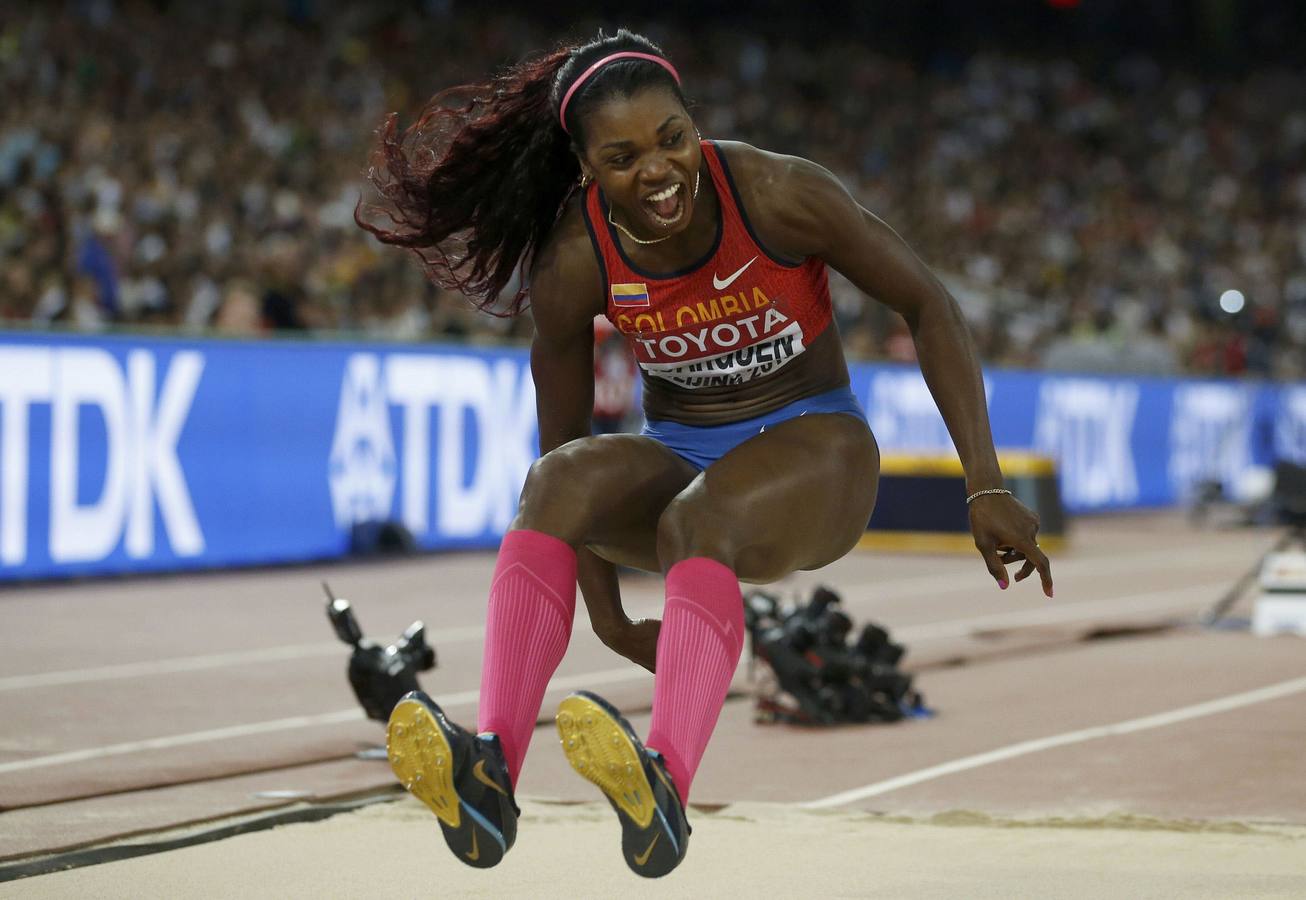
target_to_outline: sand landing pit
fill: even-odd
[[[525,801],[518,843],[499,868],[483,872],[459,865],[446,850],[434,818],[416,801],[407,797],[312,824],[292,825],[171,852],[0,885],[0,896],[47,897],[362,897],[789,897],[808,896],[922,898],[1298,898],[1306,895],[1306,827],[1234,822],[1167,822],[1133,816],[1035,821],[996,820],[983,814],[958,811],[920,820],[850,811],[810,811],[779,804],[736,804],[712,813],[695,811],[690,854],[678,870],[658,882],[643,882],[626,869],[619,852],[619,829],[607,805]]]

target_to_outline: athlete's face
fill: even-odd
[[[633,95],[609,99],[589,112],[584,124],[585,146],[580,162],[584,173],[598,181],[610,204],[618,210],[617,215],[636,233],[653,239],[685,230],[693,215],[695,179],[701,164],[701,151],[694,126],[688,112],[670,90],[653,87]]]

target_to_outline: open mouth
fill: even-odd
[[[664,228],[677,224],[685,213],[684,186],[681,182],[669,187],[643,198],[644,207],[653,223],[658,226]]]

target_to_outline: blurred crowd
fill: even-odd
[[[835,36],[820,45],[715,25],[692,31],[630,22],[661,43],[679,65],[705,137],[741,140],[814,159],[835,171],[867,207],[894,226],[947,283],[970,319],[985,359],[996,364],[1088,371],[1306,376],[1306,73],[1267,69],[1222,79],[1139,57],[1096,63],[983,54],[911,64]],[[410,116],[436,90],[477,78],[564,35],[523,17],[464,11],[446,0],[415,4],[177,4],[90,0],[62,4],[8,3],[0,23],[0,326],[170,329],[234,335],[340,332],[395,339],[523,340],[530,319],[494,320],[426,282],[414,261],[375,242],[352,223],[374,130],[391,109]],[[913,345],[902,321],[836,278],[837,312],[851,356],[911,360]],[[572,29],[571,38],[592,35],[598,22]]]

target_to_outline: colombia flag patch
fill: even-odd
[[[620,307],[648,307],[650,303],[647,285],[643,283],[617,283],[611,285],[611,297],[614,305]]]

